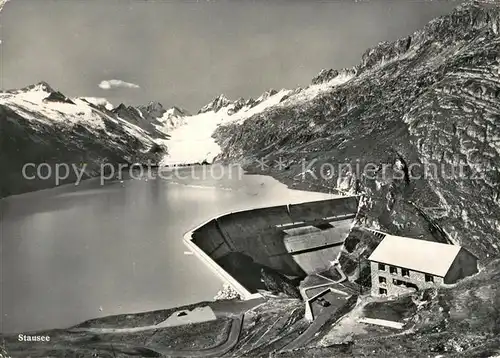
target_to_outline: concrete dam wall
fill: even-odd
[[[328,268],[336,257],[348,233],[357,211],[358,197],[354,196],[296,204],[261,208],[225,214],[209,221],[186,234],[184,238],[186,245],[215,272],[231,285],[246,299],[258,296],[258,290],[266,288],[261,279],[262,269],[290,280],[300,280],[312,273],[319,272]]]

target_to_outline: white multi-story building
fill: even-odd
[[[417,290],[435,287],[444,284],[452,284],[465,277],[478,273],[477,258],[468,251],[460,246],[390,235],[386,236],[369,257],[371,267],[372,295],[379,296],[383,295],[395,296]]]

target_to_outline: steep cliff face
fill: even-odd
[[[221,160],[239,161],[252,171],[269,173],[295,187],[307,187],[327,191],[335,188],[364,194],[359,219],[363,224],[398,234],[460,243],[484,260],[499,253],[500,235],[500,97],[500,5],[475,2],[457,7],[451,14],[432,21],[424,28],[407,37],[392,43],[382,43],[364,54],[360,64],[351,70],[323,71],[313,80],[313,85],[306,89],[297,91],[276,105],[254,115],[242,123],[225,125],[218,128],[215,135],[222,148]],[[315,96],[304,95],[315,86],[324,86]]]

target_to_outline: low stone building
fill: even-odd
[[[452,284],[465,277],[470,276],[478,272],[477,263],[478,259],[468,251],[460,246],[390,235],[386,236],[369,257],[371,267],[372,295],[377,296],[395,296],[417,290],[435,287],[444,284]]]

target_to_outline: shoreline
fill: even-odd
[[[354,195],[356,194],[342,193],[338,188],[326,188],[320,184],[313,181],[298,181],[283,175],[270,171],[261,171],[250,168],[246,168],[240,164],[236,163],[229,163],[217,162],[213,164],[222,164],[225,166],[237,166],[243,171],[243,175],[248,176],[262,176],[269,177],[285,185],[288,189],[326,194],[339,195]],[[0,201],[6,199],[15,198],[24,195],[37,193],[49,190],[53,190],[58,188],[62,188],[66,189],[72,186],[79,187],[83,184],[87,184],[99,180],[99,172],[91,176],[88,173],[80,182],[74,181],[67,181],[60,184],[55,184],[50,178],[43,181],[37,181],[40,185],[31,186],[27,189],[17,193],[0,197]],[[161,167],[156,165],[154,166],[142,165],[141,168],[146,168],[153,169],[153,172],[157,172],[158,168],[162,168],[173,171],[199,167],[202,168],[210,167],[210,165],[196,163],[194,164],[175,166],[165,166]],[[121,176],[131,171],[123,168],[119,178],[105,179],[103,186],[119,181],[138,180],[127,175],[125,178]],[[160,179],[166,179],[160,177]]]
[[[246,201],[247,195],[229,212],[245,211],[260,207],[265,207],[279,205],[284,201],[290,204],[311,201],[318,201],[329,199],[323,192],[318,195],[312,191],[301,192],[282,183],[270,176],[258,173],[251,173],[242,170],[245,180],[236,179],[232,184],[233,189],[250,184],[251,188],[243,190],[249,195],[254,196],[253,192],[259,192],[259,196],[254,199],[249,197],[249,202]],[[104,189],[99,183],[99,178],[88,178],[81,182],[78,188],[73,188],[74,184],[70,183],[48,188],[15,195],[0,199],[0,208],[7,218],[11,210],[10,205],[12,204],[14,209],[30,203],[40,202],[47,197],[58,197],[55,199],[67,200],[66,196],[72,193],[86,195],[89,193],[89,202],[94,199],[92,195],[99,195],[99,191],[103,189],[102,193],[112,191],[117,196],[122,195],[121,191],[124,185],[115,180],[106,181]],[[202,225],[202,219],[198,222],[194,222],[191,227],[180,228],[183,232],[179,237],[179,241],[182,240],[184,234],[188,231]],[[212,217],[227,214],[227,212],[211,209],[208,216],[201,218],[209,221]],[[214,189],[228,190],[224,188],[218,188],[219,182],[210,181],[203,183]],[[170,184],[176,184],[189,186],[189,179],[188,183],[176,182],[176,181],[161,183],[162,188]],[[147,186],[153,183],[135,183],[141,187]],[[130,182],[124,186],[133,186],[134,183]],[[220,209],[228,210],[228,207],[220,207]],[[135,178],[127,178],[124,180],[131,180]],[[54,190],[47,193],[47,189]],[[179,245],[184,247],[184,242]],[[182,304],[190,301],[183,301]],[[187,168],[185,170],[189,171],[191,169]],[[268,194],[272,197],[267,198]],[[295,193],[290,192],[291,189]],[[257,176],[260,175],[261,179]]]

